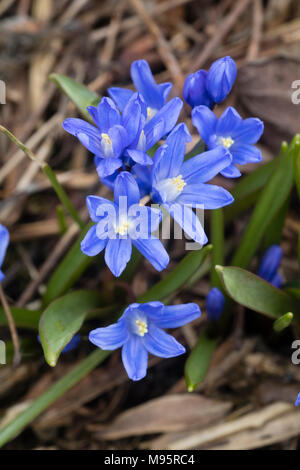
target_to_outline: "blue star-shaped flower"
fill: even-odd
[[[163,328],[175,328],[183,325],[200,317],[201,313],[200,309],[197,304],[191,303],[183,305],[165,306],[160,302],[149,302],[144,304],[132,303],[124,312],[118,322],[107,327],[96,329],[90,332],[89,338],[92,343],[104,350],[115,350],[122,346],[122,358],[124,366],[129,377],[135,381],[142,379],[146,376],[148,363],[148,352],[156,356],[166,358],[174,357],[185,353],[185,348],[172,336],[163,331]]]
[[[232,157],[232,162],[225,168],[221,172],[222,175],[229,178],[234,178],[242,175],[235,164],[243,165],[249,163],[256,163],[262,161],[262,156],[260,150],[253,145],[260,139],[263,132],[264,126],[262,121],[257,118],[250,118],[243,120],[236,110],[232,107],[228,107],[219,119],[207,106],[198,106],[192,110],[192,122],[197,129],[201,137],[210,150],[218,147],[222,147],[229,151]]]
[[[153,165],[150,169],[152,185],[151,193],[153,201],[162,205],[183,229],[185,233],[195,241],[203,245],[208,241],[199,219],[191,208],[214,209],[223,207],[233,202],[233,198],[230,193],[221,187],[205,183],[210,180],[231,163],[232,158],[229,152],[222,147],[218,147],[213,150],[198,155],[184,162],[186,142],[190,141],[191,137],[185,124],[178,124],[168,137],[165,144],[158,149],[153,160]]]
[[[146,257],[156,270],[160,271],[166,268],[169,262],[169,257],[165,249],[159,239],[155,238],[151,233],[156,230],[160,222],[162,214],[158,209],[153,209],[149,207],[140,205],[140,194],[137,183],[132,175],[125,171],[120,173],[116,179],[114,187],[114,202],[108,200],[104,198],[95,196],[88,196],[87,204],[91,218],[96,224],[90,229],[81,243],[81,249],[83,253],[89,256],[94,256],[105,249],[105,262],[113,274],[118,277],[124,270],[131,257],[132,247],[132,243]]]
[[[147,107],[141,95],[134,93],[127,103],[121,114],[113,101],[109,98],[104,97],[97,107],[91,106],[87,108],[94,121],[95,126],[81,119],[75,118],[69,118],[64,121],[63,126],[66,131],[77,137],[84,146],[95,155],[95,162],[98,173],[102,179],[113,174],[124,165],[131,166],[134,162],[143,165],[152,165],[152,160],[146,152],[174,127],[182,106],[182,102],[179,98],[175,98],[158,114],[147,123]]]

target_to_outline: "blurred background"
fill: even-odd
[[[144,58],[149,62],[157,82],[173,81],[171,96],[180,95],[186,74],[209,66],[215,59],[228,55],[234,58],[239,70],[234,89],[226,103],[217,108],[220,114],[228,104],[235,106],[243,116],[257,116],[265,122],[265,133],[260,143],[265,163],[279,154],[281,141],[291,139],[300,129],[300,105],[292,103],[293,82],[300,79],[300,4],[297,0],[124,0],[0,0],[0,78],[6,85],[6,104],[0,104],[0,122],[31,148],[43,160],[49,162],[75,205],[86,220],[85,197],[100,187],[92,159],[85,148],[63,130],[61,124],[65,117],[79,116],[74,106],[49,79],[50,73],[60,73],[73,78],[101,96],[110,85],[131,87],[130,66],[133,60]],[[162,362],[155,360],[146,380],[134,386],[129,383],[121,368],[119,357],[115,353],[101,371],[96,370],[58,401],[34,422],[33,426],[12,443],[7,448],[109,449],[160,448],[175,439],[177,448],[184,444],[172,434],[179,430],[188,434],[195,426],[201,429],[210,424],[222,422],[235,405],[246,412],[282,399],[293,402],[300,388],[300,371],[291,370],[290,357],[271,352],[258,335],[257,339],[240,339],[240,350],[234,351],[232,339],[222,343],[214,360],[216,371],[201,386],[201,394],[187,395],[182,372],[185,358],[177,358]],[[39,308],[38,296],[44,292],[44,282],[76,237],[76,229],[66,231],[63,238],[57,216],[57,199],[46,178],[35,163],[30,161],[4,136],[0,134],[0,219],[11,231],[14,250],[9,252],[8,269],[4,286],[11,302]],[[87,340],[80,350],[65,358],[51,371],[45,366],[37,341],[34,347],[39,353],[35,357],[31,343],[27,360],[16,370],[6,367],[0,369],[0,406],[4,420],[18,411],[18,407],[34,400],[90,349]],[[299,213],[293,207],[285,225],[283,247],[286,255],[283,264],[286,277],[292,277],[298,269],[294,251],[299,223]],[[135,295],[144,292],[148,285],[161,277],[146,263],[135,277],[131,287]],[[95,265],[85,273],[79,284],[93,289],[112,280],[106,270],[99,271]],[[286,433],[280,428],[273,442],[276,448],[298,448],[297,435]],[[176,301],[192,301],[207,294],[209,283],[204,280],[192,289],[183,293]],[[247,445],[251,448],[261,447],[262,435],[246,435],[240,443],[228,441],[224,448]],[[193,347],[197,334],[187,326],[180,333],[187,345]],[[172,247],[173,264],[183,256],[183,244],[178,240]],[[190,110],[185,106],[181,118],[186,120],[193,135],[193,146],[198,138],[189,119]],[[297,383],[290,384],[287,374],[292,374]],[[221,180],[230,190],[235,183]],[[235,223],[235,231],[244,224],[242,220]],[[244,173],[251,172],[255,165],[244,168]],[[198,446],[210,447],[201,438]],[[223,358],[230,353],[230,360],[223,364]],[[147,408],[138,408],[145,402]]]

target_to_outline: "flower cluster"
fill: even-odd
[[[96,196],[87,196],[87,204],[90,216],[94,224],[82,241],[80,250],[88,256],[94,256],[103,251],[106,264],[115,276],[120,276],[130,259],[133,244],[158,272],[165,269],[169,262],[169,256],[162,242],[153,234],[159,227],[163,213],[169,213],[189,238],[201,245],[207,243],[208,239],[195,209],[214,209],[221,208],[233,202],[231,194],[222,187],[208,183],[219,174],[230,178],[241,176],[240,170],[235,166],[262,160],[260,152],[254,145],[263,133],[263,124],[259,119],[253,118],[243,120],[233,107],[228,107],[219,119],[212,110],[214,105],[223,101],[231,90],[236,77],[236,65],[230,57],[225,57],[213,63],[209,71],[201,70],[187,77],[183,91],[183,97],[192,107],[192,121],[206,146],[206,151],[186,159],[186,145],[193,139],[185,123],[177,123],[183,103],[178,96],[167,101],[172,87],[171,83],[157,84],[146,61],[140,59],[131,65],[131,75],[136,91],[113,87],[108,90],[109,97],[102,98],[99,105],[87,107],[92,123],[80,119],[68,118],[63,123],[64,129],[77,138],[94,156],[95,166],[101,181],[114,193],[114,201]],[[184,348],[161,329],[178,327],[200,316],[200,309],[194,304],[166,307],[158,301],[142,305],[136,304],[130,305],[116,324],[92,331],[89,339],[100,348],[107,349],[122,347],[123,364],[132,380],[139,380],[146,375],[148,352],[161,357],[171,357],[184,353]],[[212,289],[206,308],[214,320],[220,315],[224,307],[224,299],[221,292]],[[152,201],[156,207],[146,205]]]

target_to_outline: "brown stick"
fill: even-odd
[[[14,347],[14,350],[13,365],[16,366],[20,363],[21,358],[20,349],[20,344],[18,335],[13,317],[9,306],[4,293],[2,285],[0,283],[0,299],[6,316]]]
[[[252,0],[240,0],[234,3],[234,6],[230,12],[223,21],[218,27],[214,35],[204,48],[202,52],[194,62],[193,65],[193,71],[195,71],[203,66],[210,57],[215,49],[221,42],[224,37],[232,28],[240,16],[246,9]]]
[[[169,71],[172,78],[175,84],[177,89],[177,93],[180,93],[183,86],[184,81],[184,77],[179,64],[169,45],[168,41],[166,40],[157,24],[152,18],[145,8],[141,0],[129,0],[129,1],[147,27],[150,33],[153,35],[157,42],[157,49],[160,56]]]
[[[249,48],[247,54],[247,60],[252,60],[256,58],[258,54],[261,41],[262,37],[263,15],[263,9],[262,0],[254,0],[253,7],[252,33],[252,36]]]

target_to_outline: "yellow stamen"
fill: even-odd
[[[186,185],[186,182],[183,180],[182,175],[178,175],[177,177],[172,178],[172,183],[176,186],[177,190],[181,192]]]
[[[124,222],[124,223],[118,226],[115,230],[115,232],[116,234],[125,235],[127,234],[127,231],[129,227],[129,223],[128,222]]]
[[[221,144],[226,148],[229,149],[232,145],[234,142],[234,140],[230,137],[222,137],[220,140]]]
[[[147,107],[147,122],[153,118],[157,112],[157,110],[153,108],[149,107]]]
[[[147,323],[145,321],[137,320],[136,319],[136,323],[137,325],[139,330],[138,333],[140,336],[144,336],[148,331]]]
[[[108,134],[107,133],[103,133],[102,132],[101,137],[105,142],[105,144],[110,145],[112,144],[111,140]]]

